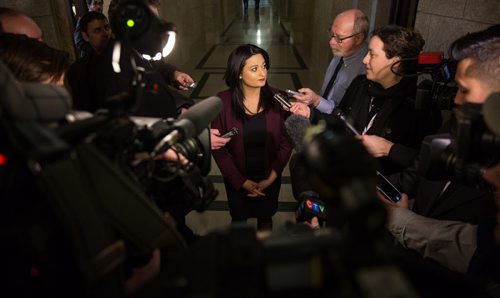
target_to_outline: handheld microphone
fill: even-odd
[[[301,152],[304,137],[307,128],[309,127],[310,123],[308,119],[300,115],[292,114],[286,119],[284,124],[287,132],[294,144],[296,152]]]
[[[178,142],[197,135],[200,134],[219,113],[222,108],[222,103],[220,98],[214,96],[203,100],[190,108],[175,121],[169,132],[155,147],[152,154],[156,155]]]

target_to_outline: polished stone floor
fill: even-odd
[[[263,48],[270,54],[270,67],[268,77],[269,85],[282,89],[297,89],[301,87],[301,76],[307,71],[307,67],[295,48],[289,41],[285,28],[273,14],[268,0],[260,0],[260,10],[254,10],[254,2],[249,0],[249,10],[242,12],[242,17],[232,22],[223,34],[220,44],[215,44],[192,69],[184,70],[198,81],[198,87],[191,92],[191,97],[198,101],[213,95],[222,90],[227,89],[222,79],[228,56],[235,47],[242,44],[251,43]],[[226,195],[222,181],[222,177],[216,164],[212,161],[212,169],[209,177],[219,191],[219,195],[207,211],[202,213],[192,212],[187,217],[187,224],[192,228],[194,232],[203,235],[212,230],[227,227],[230,223],[230,219]],[[283,173],[282,184],[280,194],[278,211],[273,218],[274,230],[288,220],[294,220],[294,211],[296,203],[292,195],[288,166]],[[257,221],[250,219],[248,223],[255,225]]]

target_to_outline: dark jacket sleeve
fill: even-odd
[[[412,164],[412,163],[416,158],[417,153],[418,155],[418,149],[406,146],[401,144],[395,143],[391,148],[388,155],[389,159],[398,164],[404,167],[406,167]]]
[[[167,63],[163,61],[158,61],[157,66],[159,72],[166,82],[171,85],[175,85],[175,71],[178,69],[174,65]]]

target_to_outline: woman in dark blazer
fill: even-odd
[[[277,210],[277,205],[281,182],[281,173],[288,161],[292,150],[292,145],[287,136],[284,127],[284,122],[289,114],[272,97],[278,90],[271,88],[267,82],[267,73],[269,66],[269,57],[266,51],[254,45],[241,45],[230,54],[224,79],[229,89],[216,95],[222,99],[223,107],[220,113],[212,123],[212,128],[223,134],[235,127],[240,132],[221,148],[211,152],[223,176],[231,215],[233,221],[245,221],[249,218],[257,218],[259,229],[272,229],[272,217]]]

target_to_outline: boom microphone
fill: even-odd
[[[175,121],[171,129],[171,132],[166,135],[154,148],[153,155],[156,155],[171,146],[178,142],[197,135],[209,126],[209,124],[219,113],[222,108],[222,103],[220,98],[214,96],[203,100],[190,108]]]
[[[300,115],[292,114],[286,119],[285,123],[285,127],[288,134],[294,143],[295,149],[298,153],[301,151],[304,137],[306,130],[310,123],[308,119]]]

